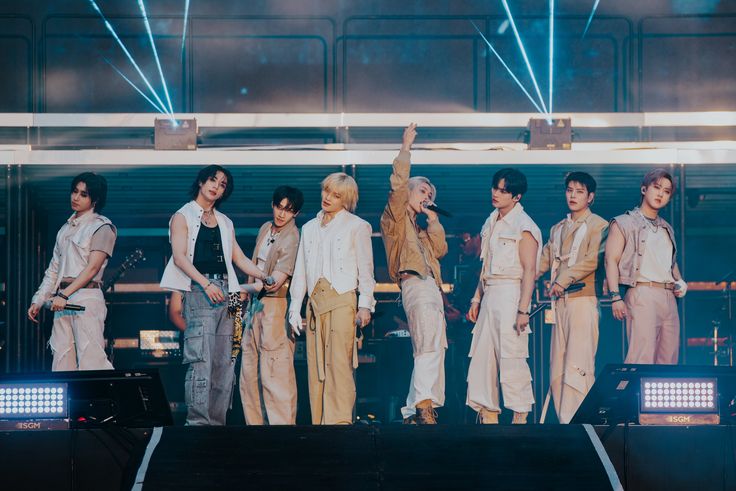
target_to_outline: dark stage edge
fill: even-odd
[[[241,489],[441,489],[598,490],[613,489],[608,475],[585,427],[578,425],[481,426],[439,426],[362,425],[347,427],[174,427],[128,430],[116,428],[26,433],[0,433],[0,489],[131,489],[137,475],[143,477],[142,490]],[[587,427],[599,435],[624,490],[736,490],[736,426],[687,427],[618,427]],[[147,448],[152,451],[150,459],[143,458]]]

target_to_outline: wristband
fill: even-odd
[[[473,303],[480,304],[481,302],[481,300],[476,298],[472,298],[470,301],[471,304],[475,304]]]
[[[517,309],[517,314],[524,315],[530,316],[530,312],[521,311],[520,309]]]
[[[211,282],[211,281],[204,287],[204,291],[205,290],[214,283]]]
[[[623,299],[619,297],[620,298],[614,299],[613,298],[611,304],[621,301],[621,302],[625,301]]]
[[[68,301],[69,299],[70,298],[59,291],[57,291],[56,294],[56,296],[61,297],[63,299]]]

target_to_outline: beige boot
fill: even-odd
[[[481,408],[481,409],[478,413],[478,422],[481,424],[498,424],[498,420],[499,412],[497,411],[492,411],[485,408]]]
[[[528,413],[526,412],[514,412],[513,417],[512,424],[527,424],[527,419]]]
[[[416,416],[417,415],[413,415],[403,419],[403,424],[410,425],[417,425]]]
[[[416,423],[420,425],[427,424],[437,424],[436,416],[431,399],[426,399],[416,404],[415,408],[416,410]]]

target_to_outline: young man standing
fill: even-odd
[[[527,361],[528,356],[529,318],[532,294],[541,252],[541,233],[538,227],[524,211],[520,201],[527,188],[526,176],[516,169],[505,168],[494,174],[492,188],[492,202],[495,209],[486,221],[481,231],[481,257],[483,264],[481,275],[468,315],[469,320],[476,322],[469,355],[471,359],[468,376],[468,388],[466,404],[476,411],[482,424],[497,424],[501,410],[499,402],[499,378],[503,393],[505,406],[513,411],[513,424],[524,424],[534,402],[530,371]]]
[[[354,179],[344,173],[334,173],[322,180],[322,210],[303,226],[290,292],[289,323],[297,336],[302,326],[300,312],[304,296],[308,295],[306,332],[308,376],[312,423],[318,425],[351,424],[356,397],[354,371],[358,363],[356,326],[363,327],[368,324],[375,305],[373,294],[375,287],[370,224],[353,214],[358,200],[358,187]]]
[[[673,177],[664,169],[658,168],[651,171],[644,176],[640,190],[642,196],[640,206],[614,218],[611,222],[605,250],[606,277],[611,297],[613,316],[619,320],[626,319],[626,331],[629,345],[625,363],[640,364],[677,364],[679,355],[679,318],[675,297],[683,297],[687,290],[687,283],[683,280],[676,262],[676,246],[673,228],[658,213],[669,203],[675,187]],[[621,285],[628,288],[623,297],[619,289]]]
[[[427,178],[418,176],[410,178],[410,150],[416,136],[416,125],[412,123],[405,129],[400,153],[393,162],[393,171],[390,178],[391,188],[387,204],[381,217],[380,225],[387,256],[388,268],[391,279],[400,285],[403,306],[406,313],[413,346],[414,364],[406,405],[401,410],[405,423],[436,424],[435,409],[445,404],[445,351],[447,347],[446,330],[443,301],[440,288],[442,283],[439,261],[448,251],[444,229],[438,219],[437,214],[427,208],[436,197],[436,188]],[[421,228],[417,223],[418,214],[427,215],[427,228]]]
[[[49,344],[53,353],[52,371],[113,369],[112,365],[106,357],[103,334],[107,310],[101,286],[104,270],[113,251],[116,238],[116,229],[109,219],[99,214],[106,202],[107,182],[103,177],[90,172],[85,172],[75,177],[71,184],[71,207],[74,212],[58,232],[52,258],[27,313],[30,320],[37,323],[37,316],[42,306],[51,300],[49,309],[54,312],[53,326]],[[65,310],[67,302],[85,307],[84,311]]]
[[[227,411],[230,406],[234,384],[234,371],[231,359],[233,319],[228,316],[226,291],[233,295],[240,295],[240,289],[235,272],[234,265],[245,273],[263,281],[267,276],[244,255],[236,240],[232,221],[217,209],[231,194],[234,186],[231,173],[219,165],[211,165],[200,170],[190,189],[191,201],[180,208],[171,218],[169,227],[172,255],[165,269],[160,286],[165,289],[183,292],[183,315],[186,322],[183,346],[183,363],[188,365],[185,381],[185,398],[188,409],[186,424],[191,425],[224,425]]]
[[[260,229],[257,237],[252,260],[265,274],[274,278],[275,284],[262,291],[263,284],[251,277],[248,284],[254,288],[246,315],[246,323],[243,335],[239,387],[246,424],[251,425],[296,425],[297,387],[294,366],[294,338],[288,330],[286,319],[289,280],[293,273],[299,242],[299,233],[295,220],[304,202],[303,194],[299,189],[289,186],[280,186],[274,191],[272,199],[273,220],[265,223]]]
[[[597,273],[608,222],[590,211],[596,193],[596,180],[586,172],[572,172],[565,178],[565,194],[569,212],[567,217],[552,227],[549,239],[543,249],[539,272],[539,276],[551,271],[551,294],[555,316],[555,325],[552,335],[550,353],[550,388],[559,422],[565,424],[569,423],[595,380],[595,357],[598,341],[599,310],[597,297],[598,285],[602,285],[602,275]],[[573,285],[577,286],[575,291],[566,292]]]

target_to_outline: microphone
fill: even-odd
[[[430,210],[438,214],[442,215],[446,217],[452,217],[451,213],[439,207],[433,203],[422,203],[423,208]]]
[[[84,312],[86,309],[86,307],[81,305],[75,304],[71,304],[67,303],[64,308],[63,310],[75,311]],[[44,307],[50,310],[51,308],[51,301],[47,301],[46,303],[45,301]]]
[[[275,284],[276,280],[272,277],[274,276],[267,276],[263,281],[264,284],[269,287]]]

